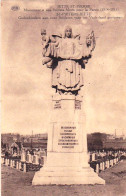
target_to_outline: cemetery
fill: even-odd
[[[95,186],[87,185],[69,185],[71,186],[65,185],[63,186],[59,185],[47,186],[49,185],[43,186],[32,186],[32,180],[37,169],[42,166],[43,163],[39,164],[37,162],[35,163],[37,155],[31,155],[32,158],[29,158],[29,153],[27,153],[26,160],[24,154],[22,154],[22,160],[15,160],[6,158],[3,156],[1,157],[2,169],[1,177],[2,181],[2,196],[11,195],[15,196],[22,195],[38,196],[57,195],[73,196],[76,195],[90,196],[95,195],[104,196],[109,195],[120,196],[125,195],[126,191],[126,172],[125,174],[126,168],[126,152],[122,151],[114,152],[115,151],[107,153],[109,154],[107,156],[105,152],[90,152],[89,156],[90,160],[90,166],[94,168],[95,172],[103,179],[106,181],[105,185],[101,185],[95,184]],[[28,166],[35,166],[34,171]],[[46,161],[46,159],[42,161]],[[32,163],[28,163],[32,161]]]
[[[46,138],[38,136],[35,138],[32,130],[32,136],[26,138],[18,134],[14,135],[8,134],[7,139],[5,134],[2,140],[2,147],[3,149],[1,158],[2,168],[2,182],[4,195],[10,196],[6,193],[9,189],[11,195],[46,195],[67,195],[60,192],[66,190],[68,195],[80,195],[79,188],[80,185],[81,195],[85,191],[86,195],[91,195],[94,188],[94,195],[104,195],[105,190],[109,191],[108,185],[113,184],[117,185],[116,188],[119,191],[118,185],[121,179],[123,187],[120,186],[120,190],[124,193],[125,185],[126,163],[126,138],[116,138],[116,128],[115,131],[115,138],[98,132],[87,135],[87,128],[89,113],[95,104],[95,102],[90,102],[87,104],[88,97],[86,93],[88,89],[86,85],[91,84],[97,84],[96,80],[88,81],[87,79],[90,74],[88,76],[88,64],[94,60],[94,65],[98,68],[96,65],[97,53],[101,55],[99,52],[94,53],[97,37],[97,32],[95,28],[96,36],[93,29],[83,35],[82,32],[76,32],[75,27],[67,25],[62,31],[59,27],[59,32],[51,32],[46,26],[41,29],[42,59],[42,66],[44,66],[51,70],[49,75],[49,71],[45,69],[42,70],[46,77],[46,75],[51,76],[51,92],[46,85],[39,94],[49,93],[50,98],[46,100],[51,109],[48,116],[44,110],[45,114],[44,117],[49,119],[45,127],[48,136]],[[91,122],[97,116],[96,122],[103,122],[100,118],[100,112],[99,115],[92,115]],[[75,187],[74,192],[69,192],[72,186]],[[50,192],[46,193],[47,191],[46,186],[48,186]],[[42,121],[40,131],[44,127]],[[29,129],[32,129],[32,124],[29,124]],[[40,84],[45,86],[45,81]],[[91,194],[86,193],[88,189]],[[86,68],[86,78],[84,74]],[[24,189],[22,189],[23,185],[26,185]],[[113,193],[114,193],[114,189],[110,189]],[[87,184],[87,190],[84,188]],[[60,191],[57,189],[60,185]],[[42,189],[46,191],[41,193]],[[96,85],[95,93],[98,86]],[[36,122],[34,129],[36,130]],[[99,102],[96,95],[96,100]],[[55,191],[52,187],[55,186]],[[65,188],[69,185],[68,189]],[[94,57],[96,54],[96,60]],[[101,185],[102,189],[99,188]],[[38,188],[36,187],[42,185]],[[64,185],[62,190],[62,185]]]
[[[8,157],[4,155],[2,155],[1,159],[1,163],[6,166],[16,169],[23,172],[38,171],[41,169],[46,162],[46,158],[47,158],[45,151],[43,151],[35,152],[31,154],[30,151],[25,151],[24,149],[21,153],[21,157]],[[111,151],[107,151],[107,152],[103,150],[104,151],[93,151],[88,153],[90,167],[94,169],[94,170],[97,174],[100,173],[100,172],[110,168],[119,163],[121,160],[126,159],[126,150]]]

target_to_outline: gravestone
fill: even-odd
[[[97,162],[96,167],[96,172],[98,175],[99,171],[99,164]]]
[[[19,164],[19,168],[17,169],[21,170],[22,169],[22,165],[20,161]]]
[[[26,162],[29,163],[29,154],[30,156],[29,150],[26,156]]]
[[[92,161],[93,161],[97,160],[95,159],[96,157],[94,152],[92,155]]]
[[[21,157],[21,162],[25,162],[26,161],[26,157],[25,152],[26,151],[22,150]]]
[[[29,154],[29,163],[32,163],[32,156],[33,155]]]
[[[18,161],[16,161],[16,168],[18,171]]]
[[[100,169],[102,172],[103,168],[103,164],[104,163],[100,162]]]
[[[7,167],[8,164],[7,157],[5,160],[5,164]]]
[[[105,162],[102,162],[102,169],[104,172],[105,168]]]
[[[105,161],[106,168],[108,168],[108,160]]]
[[[15,162],[16,161],[12,160],[12,165],[13,169],[15,166]]]
[[[10,159],[7,159],[7,163],[9,167],[10,164]]]
[[[13,160],[10,160],[10,167],[13,167]]]
[[[31,155],[31,163],[33,163],[33,161],[34,155]]]
[[[49,68],[52,67],[52,86],[56,91],[52,97],[52,104],[51,117],[48,134],[47,160],[43,167],[40,171],[36,172],[32,182],[33,185],[62,184],[60,185],[81,184],[105,184],[105,181],[99,177],[89,165],[88,162],[87,143],[86,122],[85,113],[83,105],[83,98],[79,93],[83,85],[83,69],[85,66],[85,60],[88,61],[88,56],[90,59],[95,44],[93,31],[90,35],[90,44],[86,44],[86,48],[84,52],[83,49],[82,44],[80,44],[80,37],[76,39],[72,32],[72,28],[68,27],[65,30],[65,36],[55,35],[55,41],[51,42],[45,42],[46,30],[42,30],[41,35],[42,33],[43,59],[43,65],[45,65]]]
[[[33,164],[38,165],[39,163],[38,159],[38,155],[33,155]]]
[[[46,164],[47,158],[46,156],[42,156],[43,160],[43,164]]]
[[[23,163],[23,172],[24,172],[28,171],[26,169],[26,163]]]
[[[1,163],[4,164],[4,157],[1,157]]]
[[[110,166],[110,161],[108,160],[107,168],[111,167]]]
[[[113,162],[114,162],[115,165],[116,163],[116,159],[115,157]]]

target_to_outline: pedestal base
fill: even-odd
[[[43,168],[40,171],[36,172],[32,182],[33,185],[46,185],[53,184],[60,185],[83,184],[105,184],[105,181],[98,176],[88,164],[87,147],[87,138],[85,126],[85,117],[82,113],[82,100],[77,96],[71,96],[67,96],[53,97],[53,106],[51,123],[49,129],[48,134],[47,161]]]
[[[85,168],[81,168],[69,167],[68,168],[64,167],[60,168],[54,167],[48,167],[44,166],[40,171],[36,172],[32,182],[33,185],[64,185],[81,184],[105,184],[105,180],[101,179],[93,170],[93,169],[89,167]]]

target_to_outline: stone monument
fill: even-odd
[[[83,98],[80,93],[82,86],[84,85],[83,80],[83,76],[82,69],[84,69],[86,64],[91,56],[93,51],[95,47],[95,39],[93,31],[87,37],[85,43],[81,43],[81,35],[79,34],[74,35],[71,27],[66,27],[63,35],[56,33],[50,36],[47,35],[46,30],[41,30],[42,39],[43,53],[43,64],[52,69],[52,86],[55,90],[55,93],[52,97],[52,112],[49,132],[48,133],[47,160],[43,167],[40,171],[36,172],[32,182],[33,185],[39,185],[58,184],[62,185],[79,184],[105,184],[105,181],[98,176],[88,164],[87,143],[87,137],[85,127],[86,120],[85,119],[84,111],[82,110]]]

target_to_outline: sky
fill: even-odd
[[[43,133],[47,132],[49,122],[51,113],[51,99],[53,91],[51,87],[51,70],[42,65],[41,28],[45,28],[49,34],[50,34],[56,31],[63,32],[66,25],[71,25],[73,29],[73,33],[80,33],[83,41],[87,34],[93,30],[95,34],[96,42],[96,47],[91,58],[86,66],[84,73],[84,87],[82,91],[84,98],[84,108],[86,116],[86,129],[88,133],[96,131],[110,133],[115,133],[116,129],[117,134],[126,133],[126,79],[126,65],[125,67],[126,57],[125,53],[126,49],[126,34],[125,30],[126,22],[126,10],[125,1],[118,1],[114,0],[110,1],[104,0],[84,1],[64,1],[60,0],[40,1],[11,1],[7,0],[2,2],[2,7],[1,11],[2,19],[2,31],[1,35],[2,39],[1,82],[1,106],[2,110],[1,125],[2,133],[12,132],[13,133],[29,134],[33,132],[36,133]],[[98,12],[92,11],[90,15],[98,17],[95,19],[61,19],[60,20],[48,19],[37,20],[18,19],[19,16],[35,16],[48,17],[57,15],[55,11],[46,13],[34,11],[24,11],[24,8],[31,9],[50,9],[57,8],[57,5],[89,5],[93,8],[117,8],[117,11],[106,10],[103,12]],[[12,11],[11,7],[16,5],[17,5],[21,8],[17,11]],[[100,19],[99,16],[106,16],[106,18]],[[118,16],[121,19],[114,18]],[[113,17],[108,20],[107,17]]]

